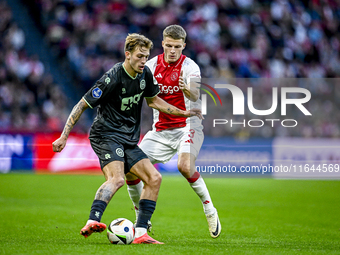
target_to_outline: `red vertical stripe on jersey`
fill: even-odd
[[[184,94],[179,88],[179,78],[181,71],[183,62],[187,56],[181,55],[178,61],[170,64],[164,61],[164,53],[160,55],[158,55],[157,66],[154,73],[154,76],[159,84],[160,92],[158,96],[170,104],[173,105],[182,110],[186,110]],[[159,111],[159,119],[155,126],[157,131],[159,131],[171,128],[177,128],[186,126],[186,118],[164,113]]]

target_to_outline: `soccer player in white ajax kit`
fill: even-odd
[[[198,155],[204,139],[202,121],[197,117],[184,118],[167,114],[153,109],[154,115],[153,129],[146,134],[139,146],[149,158],[153,164],[158,163],[166,163],[178,152],[178,169],[182,175],[186,178],[194,191],[199,197],[202,203],[209,227],[209,231],[212,238],[216,238],[220,235],[221,229],[221,225],[218,216],[217,211],[213,205],[209,192],[203,179],[195,168],[195,161]],[[162,45],[164,53],[153,58],[146,63],[159,84],[160,92],[158,96],[167,102],[183,110],[194,108],[200,108],[200,104],[198,84],[189,81],[201,78],[199,66],[194,61],[182,54],[185,47],[186,32],[180,25],[170,25],[164,29]],[[138,207],[141,192],[144,184],[139,179],[129,173],[126,177],[126,182],[128,186],[128,191],[135,208],[137,219],[139,211]],[[150,221],[148,226],[151,227]]]

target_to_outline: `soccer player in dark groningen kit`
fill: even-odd
[[[92,125],[89,138],[92,147],[99,159],[102,170],[106,180],[97,191],[91,209],[89,219],[79,233],[86,238],[94,232],[101,232],[106,229],[106,225],[100,222],[107,205],[117,190],[124,185],[124,175],[130,172],[142,180],[145,184],[140,198],[139,209],[140,210],[135,229],[135,239],[133,243],[163,244],[148,236],[147,227],[155,208],[162,176],[153,166],[148,158],[137,145],[140,135],[141,110],[144,97],[149,106],[163,112],[185,117],[196,116],[202,118],[200,109],[182,110],[167,103],[157,96],[159,92],[159,87],[150,70],[145,64],[148,59],[153,43],[143,35],[135,34],[129,34],[125,42],[125,61],[115,65],[101,77],[74,107],[69,116],[60,138],[53,142],[53,151],[58,152],[62,151],[66,144],[67,139],[72,129],[82,114],[86,109],[98,106],[97,115]]]

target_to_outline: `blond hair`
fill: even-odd
[[[171,25],[167,27],[166,27],[163,32],[163,39],[164,41],[165,37],[171,37],[171,38],[176,40],[179,39],[183,39],[183,42],[185,42],[186,36],[187,35],[185,30],[184,29],[184,28],[179,25]]]
[[[126,36],[124,51],[126,51],[133,52],[136,48],[137,47],[142,48],[140,47],[145,47],[148,49],[152,49],[153,45],[152,41],[146,37],[140,34],[134,33],[132,34],[128,34],[127,38]]]

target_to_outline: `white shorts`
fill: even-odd
[[[197,127],[189,127],[178,128],[170,130],[165,130],[156,132],[154,130],[147,132],[139,146],[148,157],[153,164],[158,163],[165,163],[169,161],[177,152],[178,154],[185,153],[191,153],[197,158],[204,139],[204,135],[202,130],[203,126],[201,125]]]

